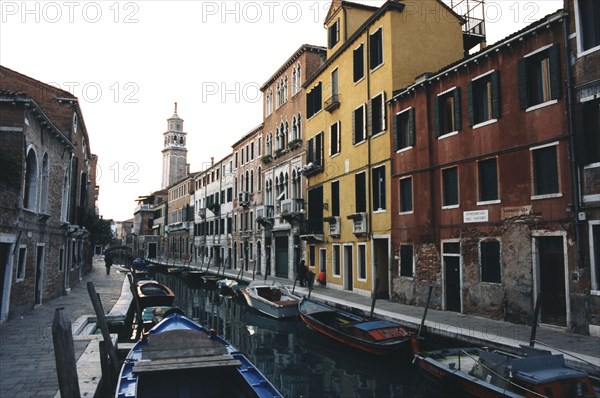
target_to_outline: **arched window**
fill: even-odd
[[[44,214],[48,214],[48,194],[49,176],[49,172],[48,155],[49,154],[45,153],[43,158],[42,165],[42,175],[40,201],[40,212]]]
[[[254,192],[254,171],[252,170],[250,170],[250,188],[249,192],[252,193]]]
[[[266,140],[266,155],[271,155],[272,153],[272,134],[270,131],[267,135]]]
[[[287,102],[288,96],[288,79],[286,75],[283,80],[283,101],[284,103]]]
[[[301,64],[299,64],[297,65],[296,74],[296,93],[300,91],[301,87]]]
[[[292,119],[292,138],[293,140],[297,140],[298,139],[298,135],[297,124],[296,116],[294,115]]]
[[[36,201],[38,190],[38,163],[36,155],[34,150],[30,149],[27,154],[26,164],[25,179],[25,190],[24,194],[23,203],[24,208],[31,210],[36,210]]]
[[[286,172],[283,183],[283,192],[285,193],[284,195],[284,199],[289,199],[289,174]]]
[[[245,174],[246,179],[245,192],[250,192],[250,185],[249,187],[250,181],[248,169]]]
[[[266,193],[265,197],[266,205],[272,205],[272,181],[271,179],[267,179],[265,183],[265,189]]]
[[[64,175],[61,202],[61,221],[66,222],[68,219],[69,196],[70,192],[70,179],[69,168],[66,169]]]
[[[299,112],[297,122],[297,130],[298,134],[297,139],[302,139],[302,130],[301,123],[302,117],[301,119],[301,115]]]
[[[282,147],[285,148],[285,147],[289,141],[289,124],[286,120],[285,125],[285,129],[284,131]]]
[[[260,191],[262,190],[262,171],[261,167],[258,167],[257,172],[257,191],[261,192]]]

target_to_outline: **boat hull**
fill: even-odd
[[[250,284],[248,287],[241,289],[242,294],[244,297],[248,306],[264,314],[273,318],[280,319],[297,317],[299,314],[298,305],[299,301],[298,297],[292,295],[287,290],[280,287],[268,285],[256,285]],[[273,298],[274,293],[276,296],[277,300],[270,300],[266,298]]]
[[[278,391],[250,361],[232,345],[204,327],[179,314],[173,314],[166,317],[152,329],[145,338],[137,342],[125,360],[120,373],[115,398],[177,396],[193,396],[198,397],[231,396],[266,398],[283,397]]]
[[[300,317],[308,327],[343,344],[368,353],[380,356],[385,356],[408,353],[410,333],[398,324],[385,321],[370,321],[364,318],[303,298],[299,306]]]
[[[141,308],[151,307],[172,306],[175,296],[171,289],[153,280],[143,280],[136,283],[136,290],[139,303]]]

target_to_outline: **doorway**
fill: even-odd
[[[444,282],[445,308],[448,311],[461,312],[461,297],[460,274],[460,242],[443,242],[443,256],[442,261]]]
[[[35,288],[35,304],[37,305],[42,303],[43,289],[43,280],[44,258],[44,251],[45,247],[42,245],[38,245],[36,252],[36,265]]]
[[[353,245],[344,245],[344,286],[344,290],[353,290]]]
[[[289,259],[288,250],[288,236],[283,236],[281,237],[275,237],[275,244],[276,248],[275,259],[275,276],[288,279],[288,263]]]
[[[0,243],[0,320],[5,319],[9,308],[10,292],[10,287],[11,269],[10,267],[11,253],[10,249],[13,244],[7,243]]]
[[[538,298],[541,302],[541,322],[547,324],[565,327],[567,325],[565,275],[565,265],[563,241],[563,236],[545,236],[536,238],[537,258],[537,263],[539,279],[538,287],[539,289],[539,296]]]
[[[377,282],[378,279],[376,295],[377,298],[386,299],[390,298],[389,273],[390,264],[389,266],[389,240],[386,238],[374,238],[373,241],[374,258],[373,271]]]
[[[148,258],[152,258],[151,259],[157,258],[157,243],[149,243],[148,248]]]

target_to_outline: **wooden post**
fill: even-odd
[[[380,282],[379,277],[376,277],[375,282],[375,286],[374,291],[372,295],[372,300],[371,307],[370,316],[371,320],[373,318],[375,303],[377,298],[379,285]]]
[[[72,334],[71,323],[65,313],[63,307],[56,309],[52,327],[53,342],[60,393],[62,397],[79,397],[80,393]]]
[[[119,368],[118,358],[116,352],[116,350],[112,342],[110,335],[103,308],[97,293],[96,294],[95,288],[93,282],[89,281],[87,285],[88,292],[92,302],[100,328],[102,333],[103,339],[106,343],[106,347],[110,358],[112,363],[112,369],[115,375],[118,374]]]
[[[534,347],[535,343],[535,339],[537,330],[538,319],[541,306],[541,301],[539,295],[538,296],[535,305],[533,322],[530,337],[530,344],[529,342],[530,347]]]
[[[425,310],[422,318],[421,323],[418,330],[417,337],[417,338],[420,337],[422,331],[429,306],[433,288],[433,286],[430,286],[429,288],[427,301],[426,304]]]

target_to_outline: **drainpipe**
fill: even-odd
[[[563,21],[563,36],[565,44],[565,57],[567,85],[566,95],[567,107],[567,124],[569,140],[569,155],[571,159],[571,170],[572,188],[574,211],[575,231],[575,235],[578,269],[585,268],[581,229],[583,225],[579,218],[579,214],[581,209],[580,184],[580,176],[578,166],[577,152],[575,149],[575,138],[573,122],[573,80],[570,59],[569,32],[569,15],[565,13]]]

